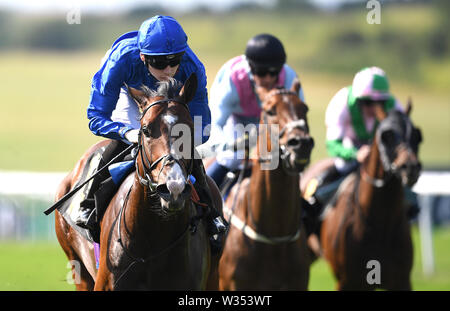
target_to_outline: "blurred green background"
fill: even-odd
[[[412,117],[416,124],[421,127],[425,138],[420,155],[425,166],[450,166],[450,23],[446,15],[447,1],[403,2],[381,6],[381,24],[367,24],[366,18],[369,11],[362,2],[337,11],[320,11],[305,4],[288,5],[282,0],[280,7],[268,9],[243,5],[230,11],[215,13],[204,9],[182,14],[173,14],[184,28],[189,38],[189,44],[206,66],[209,88],[219,68],[229,59],[244,52],[246,41],[257,33],[268,32],[278,36],[284,44],[288,55],[288,62],[299,74],[304,90],[306,100],[311,109],[309,119],[316,144],[312,155],[313,161],[326,156],[324,140],[325,136],[324,115],[328,102],[339,89],[351,83],[355,73],[364,66],[376,65],[385,69],[390,80],[392,92],[404,104],[410,95],[414,105]],[[149,8],[133,10],[127,13],[103,16],[81,14],[80,24],[67,24],[66,15],[21,15],[17,13],[0,13],[0,74],[1,136],[0,170],[68,171],[88,147],[99,139],[90,133],[86,116],[92,76],[98,70],[101,58],[117,37],[126,32],[138,29],[143,20],[158,13],[171,14],[167,11]]]
[[[244,52],[246,41],[256,34],[266,32],[276,35],[284,44],[288,57],[287,61],[299,74],[310,111],[308,116],[312,134],[316,142],[312,155],[313,162],[326,156],[324,118],[326,106],[332,97],[340,88],[351,84],[354,74],[363,67],[374,65],[384,68],[390,80],[392,93],[404,104],[409,96],[413,102],[412,120],[422,129],[424,140],[419,154],[425,168],[450,167],[450,24],[448,16],[450,6],[448,1],[382,1],[381,24],[367,24],[366,1],[358,1],[347,4],[336,10],[321,10],[304,1],[274,1],[270,8],[251,3],[236,5],[229,10],[217,12],[203,6],[188,12],[173,11],[156,6],[135,8],[126,12],[110,14],[93,14],[81,11],[81,24],[68,24],[66,12],[47,14],[26,14],[15,11],[0,11],[0,170],[65,172],[70,170],[85,150],[100,139],[89,132],[86,114],[92,76],[99,68],[101,58],[117,37],[126,32],[136,30],[145,19],[157,14],[173,15],[188,34],[190,46],[206,66],[209,88],[219,68],[229,59]],[[74,288],[65,282],[67,272],[65,255],[54,240],[50,242],[0,242],[0,290],[66,290]],[[436,275],[425,279],[421,273],[418,232],[414,227],[415,257],[413,284],[414,289],[450,289],[449,229],[441,228],[435,230],[436,264]],[[311,289],[333,290],[334,286],[329,269],[322,260],[312,267]]]

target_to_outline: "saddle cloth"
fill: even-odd
[[[73,228],[89,241],[94,243],[94,234],[87,229],[82,228],[76,225],[75,222],[79,214],[80,210],[80,203],[86,199],[92,184],[93,180],[92,180],[78,191],[59,208],[60,213],[72,228]],[[94,174],[99,164],[102,154],[106,148],[104,147],[98,149],[87,159],[86,164],[79,179],[73,188],[76,187]]]

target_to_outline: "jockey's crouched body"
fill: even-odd
[[[394,109],[404,112],[403,106],[389,93],[389,84],[385,72],[377,66],[361,69],[355,76],[352,85],[342,88],[331,100],[326,111],[325,121],[327,130],[326,135],[326,147],[329,155],[335,158],[334,164],[310,181],[307,186],[304,195],[312,206],[312,214],[318,216],[337,190],[344,177],[357,170],[359,166],[369,155],[371,139],[373,139],[377,124],[373,107],[375,103],[381,103],[386,111]],[[409,188],[404,187],[407,206],[406,212],[410,218],[414,218],[419,211],[416,195]]]
[[[269,34],[259,34],[249,40],[246,47],[245,54],[233,58],[225,63],[217,74],[210,90],[210,105],[212,112],[212,125],[211,138],[208,144],[212,145],[216,152],[216,160],[207,169],[207,173],[216,183],[220,187],[228,183],[224,182],[228,172],[242,168],[244,150],[236,152],[232,150],[226,150],[227,146],[233,145],[233,141],[244,136],[244,127],[251,125],[258,126],[261,112],[261,99],[256,95],[255,88],[259,86],[268,89],[279,87],[289,89],[297,75],[293,69],[286,64],[286,54],[282,43],[275,37]],[[299,94],[300,99],[304,101],[303,91],[300,87]],[[228,184],[228,190],[232,186]]]
[[[99,170],[132,143],[138,143],[140,127],[140,112],[137,104],[127,93],[126,86],[132,89],[139,89],[143,84],[153,90],[157,88],[157,82],[173,78],[184,83],[192,73],[196,74],[198,81],[198,88],[192,101],[188,104],[192,118],[201,117],[203,127],[194,129],[195,142],[205,143],[209,137],[204,133],[204,128],[210,124],[211,114],[208,105],[205,68],[187,44],[187,36],[177,21],[170,16],[154,16],[143,23],[138,31],[129,32],[118,38],[107,52],[102,61],[100,70],[94,75],[92,82],[90,101],[87,111],[90,130],[96,135],[112,139],[103,154],[97,170]],[[196,181],[194,185],[202,201],[208,205],[207,227],[213,250],[216,251],[226,230],[226,226],[213,204],[203,164],[201,159],[194,159],[193,175]],[[94,180],[88,198],[80,204],[81,208],[76,224],[85,228],[92,228],[95,224],[94,210],[95,206],[93,197],[102,182],[110,176],[108,169],[103,174],[99,174]]]

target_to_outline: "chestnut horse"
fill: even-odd
[[[410,229],[404,204],[404,186],[411,186],[417,181],[421,168],[417,155],[419,143],[421,139],[419,130],[413,126],[408,116],[412,106],[407,107],[407,114],[393,110],[386,114],[382,106],[376,106],[376,116],[379,124],[367,159],[361,165],[357,173],[346,179],[338,192],[335,205],[326,212],[321,228],[320,239],[324,257],[329,263],[338,282],[337,286],[338,290],[368,290],[379,288],[390,290],[411,290],[410,274],[413,261],[413,252]]]
[[[136,160],[136,171],[130,174],[124,181],[110,203],[100,223],[100,258],[98,272],[95,267],[92,244],[83,238],[77,231],[70,227],[60,214],[56,213],[56,235],[69,260],[79,261],[74,269],[74,278],[82,281],[75,285],[78,290],[151,290],[155,289],[174,290],[187,290],[218,289],[217,267],[219,258],[211,257],[209,242],[205,226],[199,215],[199,211],[191,201],[191,186],[188,177],[192,170],[194,149],[193,140],[193,124],[187,103],[193,98],[197,87],[196,75],[192,75],[179,92],[180,86],[175,80],[161,82],[157,92],[153,92],[147,89],[131,92],[142,111],[140,135]],[[60,198],[74,186],[90,154],[107,143],[103,141],[90,148],[59,187],[56,199]],[[188,156],[183,157],[175,150],[175,142],[170,131],[179,124],[191,130],[189,144],[182,145]],[[215,204],[221,208],[222,204],[220,193],[212,180],[208,180]]]
[[[266,90],[260,87],[256,90],[263,103],[259,128],[260,135],[257,145],[257,160],[252,160],[251,176],[233,186],[224,206],[224,215],[228,215],[230,227],[219,266],[219,287],[223,290],[307,290],[309,278],[309,259],[304,228],[301,224],[302,212],[299,187],[299,174],[309,162],[314,140],[310,137],[306,115],[309,108],[298,98],[299,82],[295,80],[291,90],[281,89]],[[283,163],[272,169],[262,169],[263,162],[275,159],[262,155],[261,144],[265,138],[271,154],[275,150],[276,158]],[[278,134],[279,127],[279,151],[269,137]],[[277,130],[265,127],[264,125],[273,125]]]

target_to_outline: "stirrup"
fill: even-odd
[[[96,217],[96,210],[95,208],[91,209],[85,208],[79,215],[75,222],[76,225],[84,229],[95,229]]]

